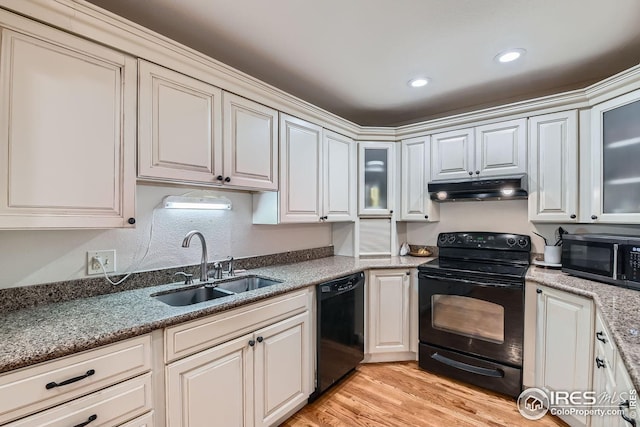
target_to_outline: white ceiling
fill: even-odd
[[[640,0],[88,0],[98,5],[169,37],[327,110],[362,125],[398,125],[581,87],[640,63]],[[493,60],[497,52],[514,47],[527,49],[525,57],[516,63],[499,64]],[[432,81],[426,88],[414,89],[406,83],[416,75],[427,75]]]

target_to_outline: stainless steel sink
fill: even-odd
[[[171,306],[185,306],[216,299],[260,288],[271,286],[283,282],[276,280],[270,279],[258,276],[244,276],[222,282],[212,283],[198,287],[150,295],[160,301]]]
[[[168,293],[153,295],[152,296],[162,302],[171,306],[185,306],[229,296],[234,294],[234,292],[209,286],[201,286],[201,287],[186,289]]]
[[[222,282],[218,284],[218,289],[226,290],[235,293],[239,293],[275,285],[283,282],[282,281],[256,276],[245,276],[243,277],[239,277],[235,279]]]

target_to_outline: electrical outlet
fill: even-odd
[[[87,252],[87,275],[103,274],[103,271],[97,259],[99,257],[102,261],[104,268],[107,273],[116,272],[116,250],[103,250],[101,251],[91,251]]]

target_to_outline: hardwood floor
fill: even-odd
[[[540,420],[532,421],[523,418],[518,411],[514,400],[476,387],[438,376],[419,369],[416,362],[395,362],[393,363],[365,364],[359,366],[357,371],[340,384],[330,390],[316,401],[308,405],[281,425],[287,427],[318,426],[394,426],[411,427],[426,426],[430,427],[529,426],[533,427],[566,426],[562,421],[548,414]]]

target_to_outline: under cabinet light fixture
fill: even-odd
[[[230,199],[219,196],[204,194],[207,192],[201,191],[197,191],[192,193],[188,193],[184,195],[176,196],[166,196],[163,200],[163,207],[166,209],[185,209],[208,210],[229,210],[233,207]]]

